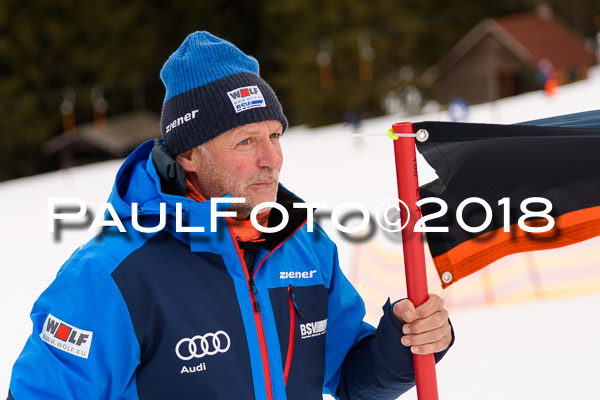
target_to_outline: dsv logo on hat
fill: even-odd
[[[251,86],[243,87],[227,92],[230,100],[237,114],[238,113],[250,109],[260,107],[267,107],[263,96],[257,85]]]
[[[230,347],[231,341],[229,335],[225,332],[220,330],[215,333],[207,333],[204,335],[197,335],[191,338],[182,338],[177,344],[175,348],[176,355],[182,360],[186,361],[195,358],[201,358],[208,355],[214,355],[218,353],[224,353],[228,351]]]

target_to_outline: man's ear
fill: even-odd
[[[183,168],[186,173],[195,173],[199,166],[200,156],[198,148],[194,148],[178,155],[175,158],[178,164]]]

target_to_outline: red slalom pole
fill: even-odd
[[[405,264],[408,298],[417,306],[422,304],[428,299],[428,292],[423,237],[421,232],[414,232],[415,222],[421,218],[421,211],[415,204],[420,198],[419,191],[415,143],[415,137],[398,137],[394,142],[395,161],[399,199],[405,202],[410,210],[410,216],[406,215],[407,209],[400,204],[401,223],[406,225],[402,231],[402,240]],[[438,395],[434,355],[413,355],[418,400],[438,400]],[[392,132],[402,134],[414,134],[412,123],[397,123],[392,126]]]

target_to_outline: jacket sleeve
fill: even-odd
[[[365,337],[355,346],[350,350],[343,363],[340,381],[336,394],[339,399],[395,399],[415,385],[415,379],[413,363],[413,356],[409,348],[401,344],[402,332],[402,323],[393,316],[389,298],[383,308],[383,315],[376,330]],[[433,355],[436,363],[445,355],[448,349]],[[451,335],[454,339],[454,331]]]
[[[13,368],[10,384],[9,399],[115,399],[135,389],[134,371],[139,362],[139,347],[126,305],[118,288],[108,272],[92,259],[68,260],[53,282],[35,303],[31,315],[33,330]]]
[[[415,381],[412,354],[409,348],[401,344],[402,332],[402,323],[393,317],[389,298],[383,309],[383,315],[376,330],[362,320],[365,314],[364,303],[357,292],[339,269],[336,256],[330,289],[328,335],[327,341],[325,393],[329,393],[339,399],[395,399],[415,385]],[[341,351],[345,353],[338,369],[328,377],[327,372],[333,370],[331,363],[339,361]],[[436,363],[448,350],[435,354]],[[347,348],[349,337],[352,342],[351,348]]]

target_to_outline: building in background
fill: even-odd
[[[596,63],[595,55],[585,47],[584,42],[559,21],[553,18],[551,11],[547,8],[541,8],[534,12],[483,20],[455,45],[441,61],[429,69],[421,78],[424,85],[429,88],[433,98],[443,104],[448,104],[454,98],[459,97],[471,104],[478,104],[531,91],[571,82],[586,78],[589,68]]]
[[[124,157],[146,140],[162,137],[159,124],[159,114],[147,111],[137,111],[129,113],[121,114],[107,119],[103,124],[92,122],[83,124],[45,142],[42,149],[46,155],[58,155],[60,168],[64,168]]]

